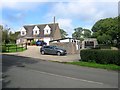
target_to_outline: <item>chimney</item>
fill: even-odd
[[[54,25],[55,23],[55,15],[54,17]]]

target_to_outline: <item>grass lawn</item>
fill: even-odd
[[[110,70],[116,70],[116,71],[120,70],[120,66],[119,66],[112,64],[105,64],[107,65],[103,64],[99,64],[91,62],[87,62],[79,61],[77,62],[65,62],[65,64],[71,64],[81,66],[91,67],[94,68],[98,68]]]

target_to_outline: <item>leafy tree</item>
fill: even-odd
[[[11,29],[6,26],[5,29],[3,26],[2,33],[2,42],[6,44],[8,44],[10,40],[9,39],[9,30]]]
[[[91,31],[88,29],[84,29],[81,27],[76,28],[74,30],[74,34],[73,32],[72,37],[77,39],[82,40],[85,38],[91,37]]]
[[[62,29],[60,29],[62,39],[63,37],[64,39],[67,35],[68,36],[67,32]]]
[[[98,39],[98,42],[99,40],[101,44],[102,43],[105,41],[102,39],[101,38],[102,37],[107,37],[105,36],[109,37],[110,41],[111,39],[112,46],[114,44],[114,40],[117,40],[118,43],[118,38],[120,38],[120,34],[119,36],[120,30],[118,28],[118,17],[114,17],[116,18],[110,18],[102,19],[98,21],[94,24],[92,28],[93,34],[92,38],[93,37],[94,37]],[[103,40],[104,41],[100,41],[102,40]]]
[[[111,44],[112,39],[110,35],[103,34],[102,36],[98,36],[97,39],[99,43],[104,44],[108,44],[106,45]]]
[[[72,37],[80,40],[81,38],[83,29],[80,27],[74,29],[74,34],[73,32]]]
[[[11,29],[7,27],[7,24],[4,28],[1,24],[0,26],[0,30],[2,33],[2,42],[6,44],[11,43],[15,43],[18,35],[19,35],[20,32],[19,31],[14,33],[12,33]]]
[[[13,43],[15,43],[18,35],[19,35],[20,32],[18,32],[12,33],[11,30],[9,34],[10,38],[10,42]]]
[[[84,33],[84,35],[83,33],[84,38],[88,38],[91,37],[91,31],[88,29],[83,29]]]

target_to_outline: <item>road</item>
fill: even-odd
[[[118,73],[115,71],[106,71],[108,70],[90,68],[77,66],[64,64],[59,63],[55,62],[44,61],[39,59],[36,59],[25,57],[10,55],[3,55],[3,63],[2,61],[3,66],[2,69],[5,76],[3,82],[3,88],[117,88],[118,86]]]

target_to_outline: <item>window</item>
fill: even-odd
[[[37,34],[37,31],[35,31],[35,34]]]
[[[47,35],[51,33],[51,29],[47,24],[44,29],[44,34]]]
[[[22,31],[22,35],[26,34],[24,33],[26,32]]]
[[[45,31],[48,33],[48,30]]]
[[[36,25],[33,30],[33,35],[37,35],[41,32],[39,32],[39,29]]]

